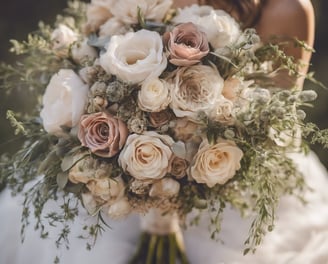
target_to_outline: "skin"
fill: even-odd
[[[313,47],[314,40],[315,26],[314,10],[310,0],[268,0],[262,11],[261,18],[255,27],[263,42],[270,42],[273,36],[278,36],[282,41],[294,38],[305,42],[309,47]],[[311,52],[305,50],[305,49],[293,47],[295,46],[291,43],[283,47],[283,48],[287,55],[293,56],[301,65],[299,68],[300,73],[304,75],[307,72],[311,57]],[[287,88],[294,86],[301,88],[303,84],[304,78],[300,78],[296,79],[289,76],[287,72],[280,72],[275,80],[277,85]],[[174,7],[182,7],[193,4],[197,4],[198,0],[174,0]],[[220,0],[218,0],[218,6],[214,7],[224,9],[224,6],[220,6]],[[238,15],[233,13],[232,15],[238,20]]]

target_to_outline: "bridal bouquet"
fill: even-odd
[[[179,231],[181,226],[189,224],[186,217],[192,210],[202,211],[191,220],[195,224],[206,211],[210,216],[211,235],[214,239],[220,230],[221,214],[226,206],[233,206],[243,214],[254,211],[254,218],[246,244],[245,254],[259,245],[264,234],[274,227],[275,209],[283,193],[300,195],[304,185],[302,176],[288,157],[290,151],[306,149],[304,138],[327,145],[327,133],[318,129],[314,124],[304,122],[305,113],[301,108],[317,97],[314,91],[283,90],[274,84],[272,76],[282,69],[297,77],[297,65],[275,45],[262,45],[254,29],[242,30],[239,24],[226,12],[207,6],[194,5],[173,11],[171,0],[139,1],[94,0],[87,4],[77,1],[70,2],[64,15],[58,16],[54,27],[40,23],[39,31],[29,35],[28,40],[23,42],[13,41],[12,51],[22,56],[22,61],[12,66],[1,64],[2,86],[8,90],[28,88],[37,101],[35,109],[30,113],[18,114],[8,110],[8,118],[19,133],[24,135],[24,143],[13,157],[3,156],[1,160],[1,179],[15,192],[25,192],[22,229],[26,227],[32,206],[42,235],[46,237],[42,214],[43,206],[50,200],[63,200],[62,211],[47,214],[46,218],[51,223],[60,222],[69,223],[77,217],[80,204],[100,222],[87,228],[88,233],[96,237],[101,230],[105,214],[117,220],[133,212],[141,213],[144,232],[139,250],[130,263],[175,263],[176,258],[187,264]],[[66,226],[59,235],[58,244],[66,240],[69,230]]]

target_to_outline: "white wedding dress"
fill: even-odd
[[[184,231],[185,245],[191,264],[311,264],[328,264],[328,173],[318,160],[315,154],[311,153],[306,157],[300,154],[294,154],[293,158],[297,163],[304,174],[307,182],[313,188],[313,192],[309,192],[306,197],[309,205],[303,206],[295,197],[284,197],[279,208],[278,217],[274,231],[267,234],[262,245],[258,249],[255,254],[242,255],[244,247],[243,243],[247,236],[250,221],[241,218],[237,212],[228,208],[224,214],[220,238],[223,242],[211,241],[205,221],[196,227],[190,227]],[[52,264],[57,255],[60,259],[60,264],[87,264],[94,263],[125,264],[135,249],[140,229],[138,217],[134,215],[123,221],[110,221],[111,229],[107,229],[98,240],[94,248],[90,251],[86,250],[86,241],[81,239],[77,238],[85,221],[91,221],[91,218],[86,215],[79,216],[78,221],[71,225],[72,233],[69,251],[64,248],[57,250],[54,243],[56,228],[50,234],[48,239],[41,239],[38,232],[33,229],[33,223],[29,226],[25,242],[20,244],[20,233],[21,197],[12,198],[8,191],[3,191],[0,196],[0,221],[1,225],[0,246],[0,264]]]

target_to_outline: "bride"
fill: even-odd
[[[187,254],[192,264],[218,264],[222,263],[229,264],[261,263],[268,264],[284,263],[295,264],[323,264],[328,263],[328,211],[326,206],[328,202],[328,195],[326,190],[328,186],[328,177],[325,169],[318,160],[315,154],[311,153],[307,156],[296,153],[291,155],[305,176],[307,183],[312,187],[313,191],[306,194],[308,204],[304,207],[295,197],[284,197],[281,201],[275,228],[272,232],[267,234],[263,243],[254,254],[242,255],[244,247],[243,243],[246,237],[250,221],[241,218],[237,212],[229,208],[224,213],[221,233],[219,242],[211,240],[207,228],[206,222],[194,227],[188,227],[184,233]],[[25,263],[44,264],[53,263],[57,255],[60,259],[60,263],[74,263],[83,264],[95,262],[100,263],[124,264],[134,252],[140,230],[139,226],[138,217],[134,215],[123,221],[117,222],[110,220],[111,229],[106,230],[99,238],[94,248],[90,252],[85,249],[85,241],[76,237],[71,237],[70,250],[56,250],[54,241],[56,232],[49,234],[49,239],[39,239],[39,233],[32,230],[33,222],[29,227],[26,235],[25,242],[21,245],[19,229],[21,225],[20,220],[22,197],[12,198],[8,191],[4,191],[0,197],[1,205],[0,216],[2,229],[0,243],[0,263],[25,264]],[[271,40],[272,35],[284,38],[295,37],[306,42],[309,46],[313,46],[314,32],[314,15],[310,0],[210,0],[204,1],[182,0],[176,0],[173,5],[178,8],[193,4],[211,5],[216,8],[224,9],[231,14],[245,27],[255,27],[262,39],[267,42]],[[290,46],[285,47],[285,51],[306,65],[309,63],[311,56],[310,52]],[[296,85],[301,88],[304,79],[295,80],[289,77],[287,73],[281,72],[275,81],[286,88]],[[87,215],[80,215],[80,220],[72,228],[72,234],[77,236],[85,221],[91,221]],[[303,66],[299,71],[306,73],[308,66]],[[49,207],[55,206],[49,203]]]

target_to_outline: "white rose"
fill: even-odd
[[[171,101],[169,85],[166,81],[158,78],[153,78],[145,81],[142,85],[140,90],[138,94],[138,104],[141,110],[148,112],[158,112],[166,109],[170,102]]]
[[[73,59],[76,63],[82,64],[82,63],[90,61],[94,61],[98,56],[96,49],[88,45],[87,41],[89,40],[85,39],[81,42],[76,42],[72,45],[71,50],[71,55]]]
[[[235,175],[236,171],[240,169],[240,161],[243,156],[243,152],[236,146],[234,142],[226,140],[220,140],[214,145],[210,145],[207,140],[204,140],[200,146],[198,152],[194,158],[189,172],[189,176],[199,183],[205,183],[208,187],[212,187],[217,184],[224,184]]]
[[[43,107],[40,114],[43,121],[43,125],[46,131],[54,134],[63,132],[61,126],[73,127],[77,125],[84,111],[87,100],[88,90],[88,86],[84,84],[77,74],[73,70],[67,69],[62,69],[52,77],[46,89],[43,99]]]
[[[213,10],[210,15],[201,17],[196,24],[198,24],[206,34],[209,41],[213,48],[219,53],[219,49],[223,48],[236,42],[241,34],[241,30],[239,25],[234,18],[224,11],[222,10]]]
[[[215,106],[215,104],[221,96],[221,92],[223,88],[224,81],[217,70],[209,66],[201,65],[196,65],[194,66],[181,68],[177,70],[175,74],[174,85],[172,85],[171,91],[172,101],[170,106],[177,117],[187,117],[192,120],[197,120],[200,111],[207,113]]]
[[[177,13],[177,14],[172,20],[173,23],[176,24],[192,22],[192,23],[196,24],[200,18],[210,15],[213,10],[214,10],[213,7],[206,5],[199,5],[193,4],[193,5],[182,8],[178,8]]]
[[[151,188],[149,192],[149,196],[152,197],[170,197],[174,196],[178,194],[180,189],[180,183],[175,180],[171,178],[164,178],[154,183]]]
[[[99,35],[101,37],[111,36],[116,35],[122,35],[127,33],[130,31],[132,31],[131,27],[125,25],[119,18],[113,17],[108,20],[107,21],[107,22],[100,26]]]
[[[122,198],[117,201],[109,207],[108,214],[111,218],[116,219],[120,219],[127,216],[132,210],[132,209],[127,199],[126,198]]]
[[[141,30],[136,32],[130,32],[125,35],[112,36],[106,51],[100,58],[100,65],[104,68],[107,73],[113,74],[123,81],[130,83],[139,83],[143,81],[147,78],[158,77],[164,70],[167,64],[167,60],[163,53],[163,45],[161,36],[156,32],[145,30]]]
[[[170,8],[172,4],[173,0],[126,0],[122,1],[118,1],[111,7],[111,11],[113,15],[117,17],[127,24],[138,24],[138,8],[140,8],[141,13],[146,20],[150,20],[158,22],[161,22]]]
[[[71,29],[65,25],[64,24],[60,24],[52,33],[51,36],[51,40],[53,44],[53,48],[56,50],[66,49],[78,39],[78,37],[76,33]]]
[[[234,120],[233,113],[234,107],[233,102],[227,99],[222,96],[217,102],[213,110],[213,111],[210,112],[209,117],[211,119],[215,121],[219,122],[223,124],[229,125],[233,124]]]
[[[141,135],[133,134],[128,137],[125,146],[121,152],[118,160],[120,165],[124,171],[129,173],[132,176],[139,180],[162,179],[168,172],[172,155],[171,147],[174,142],[172,138],[166,135],[161,135],[155,132],[145,132]]]

